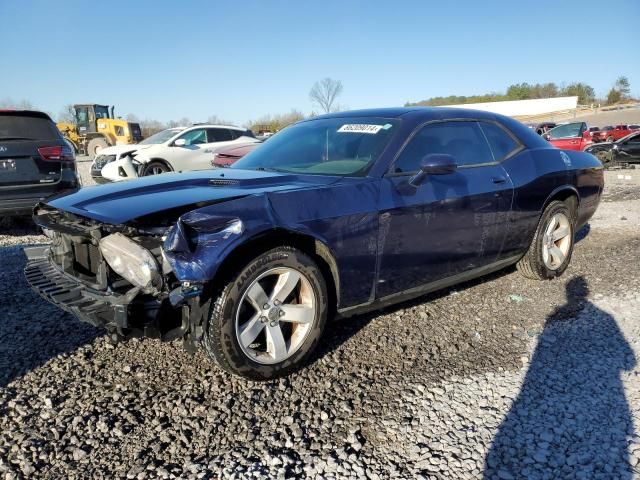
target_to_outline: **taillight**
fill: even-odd
[[[39,147],[38,151],[42,159],[46,161],[73,162],[75,161],[75,155],[71,148],[67,146],[52,146],[48,147]]]

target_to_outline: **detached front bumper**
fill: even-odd
[[[49,247],[43,246],[41,247],[28,247],[24,249],[28,261],[24,271],[27,280],[31,287],[45,299],[72,314],[82,321],[98,327],[102,327],[122,334],[129,328],[128,315],[128,307],[132,300],[129,295],[121,295],[107,294],[91,289],[59,270],[49,259],[47,254]]]
[[[24,249],[28,261],[24,271],[26,278],[32,289],[45,299],[77,317],[79,320],[104,329],[122,339],[145,337],[156,338],[167,341],[183,338],[188,351],[194,351],[203,333],[203,323],[208,312],[210,300],[200,304],[200,290],[191,290],[183,295],[177,290],[172,292],[171,299],[160,300],[140,294],[139,288],[134,288],[123,294],[112,293],[93,289],[71,276],[61,271],[50,259],[48,245],[38,247],[28,247]]]

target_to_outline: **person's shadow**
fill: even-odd
[[[633,472],[629,463],[628,440],[634,433],[632,416],[625,395],[620,375],[622,371],[632,369],[636,363],[633,352],[611,315],[599,309],[587,300],[588,287],[584,277],[576,277],[567,284],[567,303],[549,316],[527,372],[520,393],[499,428],[486,458],[484,475],[486,479],[575,478],[608,478],[623,479],[632,478]]]

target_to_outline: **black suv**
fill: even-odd
[[[49,116],[43,112],[20,110],[0,110],[0,216],[30,214],[36,203],[57,192],[79,186],[76,169],[74,152]]]

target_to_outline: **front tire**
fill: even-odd
[[[566,203],[559,201],[552,201],[543,212],[537,229],[528,251],[522,259],[517,264],[518,271],[527,278],[544,280],[561,276],[569,265],[574,245],[574,238],[575,222],[574,215]]]
[[[282,246],[268,251],[260,255],[239,271],[231,275],[214,301],[203,340],[205,350],[223,369],[231,373],[255,380],[266,380],[284,376],[299,368],[319,343],[327,319],[328,299],[325,281],[316,263],[307,255],[297,249]]]
[[[163,162],[159,161],[153,161],[148,164],[144,170],[144,176],[148,176],[161,174],[171,172],[171,168]]]

